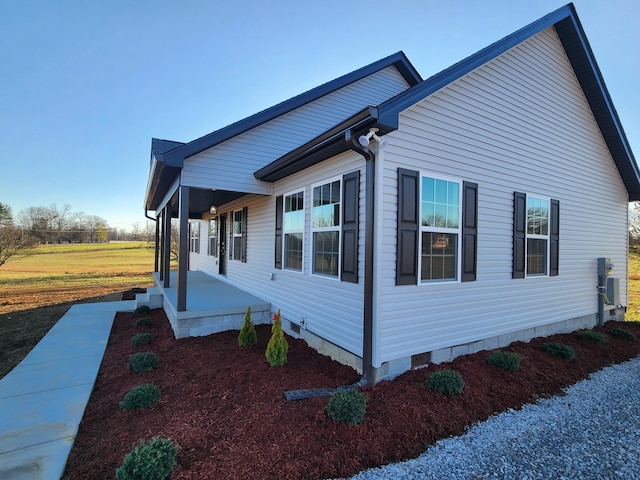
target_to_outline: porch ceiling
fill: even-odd
[[[191,188],[189,198],[189,219],[201,219],[203,214],[209,212],[210,207],[214,205],[218,207],[241,197],[246,194],[243,192],[205,189]],[[178,210],[179,204],[177,191],[171,201],[171,215],[174,219],[178,217]]]

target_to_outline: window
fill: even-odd
[[[336,180],[313,188],[312,227],[313,246],[312,263],[312,273],[317,274],[338,277],[340,237],[340,201],[341,197],[340,180]]]
[[[302,271],[303,251],[304,213],[304,193],[301,191],[284,197],[284,268],[293,270]]]
[[[208,250],[208,254],[211,256],[218,257],[217,248],[218,226],[218,217],[209,220],[209,233]]]
[[[200,229],[200,222],[189,222],[190,238],[190,252],[199,253]]]
[[[421,179],[421,215],[420,230],[421,252],[420,259],[421,263],[420,276],[421,281],[458,280],[458,250],[460,234],[461,198],[461,191],[459,182],[450,181],[424,176]]]
[[[458,280],[462,282],[475,281],[477,274],[478,217],[478,184],[466,181],[461,182],[444,180],[422,175],[417,171],[399,168],[398,173],[397,220],[396,285],[415,285],[434,281]]]
[[[232,213],[232,225],[231,258],[234,260],[242,260],[242,249],[243,227],[243,210],[239,210]]]
[[[546,275],[547,271],[549,220],[549,202],[539,198],[528,196],[526,200],[527,209],[526,214],[527,218],[526,223],[527,227],[526,258],[526,275]]]
[[[559,200],[549,200],[519,192],[514,192],[513,256],[513,278],[524,278],[528,276],[557,276],[559,271],[558,267],[559,259]]]

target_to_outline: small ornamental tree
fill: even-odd
[[[238,341],[240,346],[252,346],[257,344],[257,336],[255,328],[251,320],[251,307],[249,306],[245,315],[243,324],[238,337]]]
[[[281,321],[280,308],[273,318],[272,335],[268,343],[265,355],[269,364],[272,366],[281,366],[287,363],[288,344],[284,336],[281,325]]]

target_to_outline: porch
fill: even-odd
[[[238,288],[198,271],[187,271],[187,298],[185,311],[178,311],[177,306],[178,293],[176,285],[178,272],[170,271],[169,287],[164,287],[157,271],[154,275],[156,287],[147,290],[147,294],[137,295],[136,300],[138,305],[148,305],[152,308],[162,306],[165,311],[177,339],[192,336],[203,336],[229,330],[239,330],[242,325],[247,308],[251,307],[251,317],[254,324],[265,324],[271,322],[271,304]]]

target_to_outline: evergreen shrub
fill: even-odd
[[[133,354],[129,358],[129,369],[137,373],[142,373],[153,369],[157,369],[159,364],[157,355],[153,352],[141,352]]]
[[[520,355],[516,353],[512,352],[507,352],[498,350],[491,353],[487,360],[488,364],[499,368],[505,371],[516,371],[520,369]]]
[[[272,335],[268,343],[265,355],[268,362],[272,367],[285,365],[287,362],[288,344],[282,330],[281,323],[280,308],[274,316],[272,328]]]
[[[601,345],[607,342],[607,338],[606,334],[601,333],[590,330],[583,330],[579,332],[579,336],[583,339],[596,344]]]
[[[255,328],[251,319],[251,307],[249,306],[245,314],[244,318],[244,322],[241,329],[239,333],[238,340],[240,346],[252,346],[257,344],[257,334]]]
[[[128,411],[134,409],[145,408],[149,408],[159,400],[161,394],[158,388],[153,384],[143,384],[135,387],[128,391],[120,405],[122,411]]]
[[[134,310],[134,314],[137,315],[145,315],[149,314],[151,310],[149,306],[144,305],[138,307]]]
[[[132,346],[137,347],[150,344],[152,340],[152,334],[147,332],[148,333],[139,333],[134,336],[131,341],[132,342]]]
[[[171,439],[154,437],[147,442],[140,440],[138,444],[125,456],[123,463],[116,471],[116,480],[163,480],[168,479],[171,475],[176,462],[177,452],[177,446]]]
[[[367,399],[366,395],[354,389],[349,389],[336,392],[331,397],[325,410],[327,414],[332,420],[348,425],[353,425],[362,423],[366,410],[366,403]]]
[[[614,328],[609,331],[609,333],[614,336],[621,338],[632,341],[636,341],[637,339],[636,335],[631,332],[628,331],[620,328]]]
[[[554,342],[549,342],[542,345],[542,350],[550,355],[562,358],[566,360],[571,361],[575,358],[575,350],[570,346],[565,344]]]
[[[461,375],[457,372],[447,369],[432,372],[425,383],[426,387],[431,390],[437,391],[449,395],[461,395],[464,387],[464,381]]]
[[[139,318],[135,320],[134,319],[133,326],[151,326],[152,324],[152,322],[150,318],[148,317],[142,317],[144,318]]]

